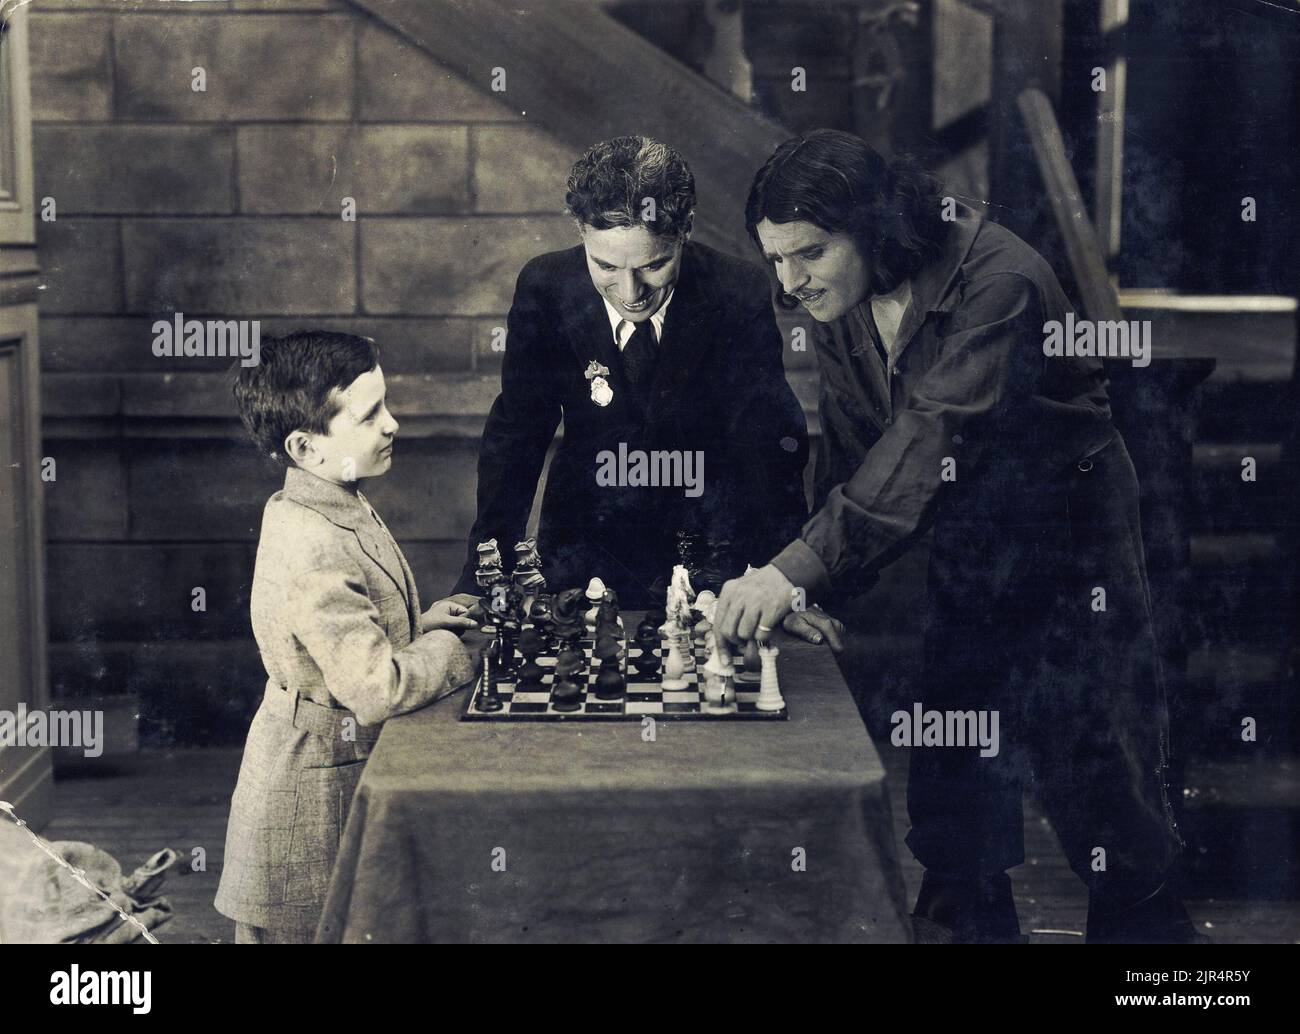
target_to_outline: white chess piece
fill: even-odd
[[[743,662],[743,669],[736,672],[734,678],[736,683],[743,684],[752,684],[760,681],[759,669],[760,665],[760,657],[757,641],[752,639],[746,642],[742,656]]]
[[[733,713],[737,708],[731,659],[723,644],[713,637],[710,655],[704,666],[706,712],[714,714]]]
[[[694,643],[691,631],[683,628],[677,635],[678,648],[683,660],[683,668],[685,673],[692,673],[696,671],[697,665],[695,655]]]
[[[585,597],[591,605],[589,609],[583,613],[584,624],[589,629],[594,629],[597,619],[599,608],[606,590],[604,583],[599,577],[593,577],[585,591]]]
[[[778,647],[763,642],[758,648],[762,670],[758,697],[755,703],[756,709],[762,711],[780,711],[786,706],[780,691],[777,670],[777,658],[780,652]]]
[[[682,690],[687,687],[687,683],[683,677],[685,670],[680,643],[680,632],[670,621],[659,629],[664,635],[668,645],[661,685],[664,690]]]

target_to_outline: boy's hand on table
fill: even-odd
[[[472,615],[469,607],[453,598],[437,601],[421,615],[421,632],[427,632],[437,629],[449,630],[458,634],[465,631],[479,627],[479,621]]]

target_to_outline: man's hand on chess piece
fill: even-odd
[[[459,633],[479,627],[479,622],[472,616],[470,607],[452,598],[437,601],[421,615],[421,632],[427,632],[437,629],[443,629]]]
[[[810,643],[819,644],[826,641],[834,653],[840,653],[843,649],[843,636],[845,629],[843,623],[821,610],[820,607],[815,606],[805,610],[793,611],[785,617],[782,627],[787,632]]]
[[[738,645],[753,639],[766,639],[791,611],[794,598],[794,586],[778,568],[770,564],[759,569],[750,571],[741,578],[729,580],[723,585],[715,613],[714,626],[717,633],[730,643]]]

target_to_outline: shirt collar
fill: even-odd
[[[620,338],[619,329],[624,319],[602,294],[602,301],[605,307],[615,342],[621,351],[627,341]],[[650,318],[657,342],[662,340],[664,322],[668,308],[675,292],[675,286],[660,307]],[[625,332],[624,337],[630,337],[630,333]]]
[[[923,318],[925,313],[933,311],[946,311],[956,300],[950,292],[983,222],[983,217],[972,208],[959,201],[956,205],[957,216],[951,226],[941,254],[918,270],[911,281],[911,311],[916,318]]]
[[[297,467],[287,468],[283,492],[284,496],[312,509],[339,526],[351,528],[356,527],[358,520],[371,512],[368,504],[360,492],[330,481]]]

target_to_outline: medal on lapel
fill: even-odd
[[[591,398],[598,406],[605,407],[612,401],[613,393],[608,382],[609,369],[596,361],[591,360],[585,372],[585,377],[591,382]]]

